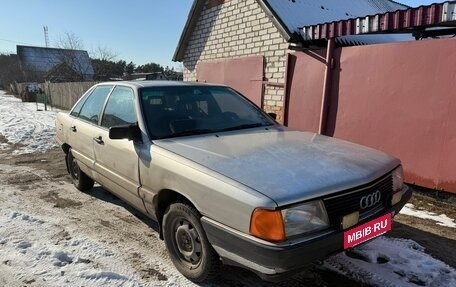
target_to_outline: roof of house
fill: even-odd
[[[349,19],[316,24],[305,26],[300,29],[301,35],[305,41],[309,42],[338,37],[338,39],[342,38],[353,37],[350,35],[357,35],[357,37],[368,36],[375,36],[376,33],[408,33],[417,38],[425,37],[428,35],[437,35],[437,30],[441,37],[446,33],[450,35],[454,35],[456,28],[456,1],[447,1],[442,3],[436,3],[393,12],[386,12],[368,16],[356,17]]]
[[[50,71],[55,66],[65,61],[64,58],[68,59],[67,64],[70,65],[73,70],[81,74],[88,75],[93,75],[94,73],[90,58],[86,50],[76,50],[52,48],[17,45],[17,55],[23,69],[46,73]]]
[[[406,9],[409,7],[390,0],[346,0],[342,1],[338,0],[286,0],[264,0],[263,2],[269,7],[274,15],[281,19],[288,30],[291,34],[299,33],[299,28],[310,25],[363,16]]]
[[[286,41],[293,42],[300,42],[303,40],[300,34],[300,28],[305,26],[369,15],[407,9],[408,6],[389,0],[317,0],[256,0],[278,29]],[[204,8],[207,0],[194,0],[193,4],[189,13],[187,21],[182,33],[173,58],[174,61],[182,61],[184,56],[186,47],[192,35],[193,31]]]

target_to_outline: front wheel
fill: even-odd
[[[221,265],[220,259],[213,248],[209,243],[199,220],[200,216],[196,209],[184,203],[175,203],[170,205],[167,209],[163,219],[163,223],[164,239],[168,252],[173,263],[178,270],[180,272],[191,281],[198,282],[213,278],[217,275]]]
[[[66,159],[69,173],[73,183],[76,188],[82,191],[90,190],[93,186],[94,185],[94,181],[82,171],[80,169],[75,159],[72,154],[71,148],[66,156]]]

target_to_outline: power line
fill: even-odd
[[[28,45],[32,45],[32,46],[35,44],[26,43],[12,40],[1,38],[0,37],[0,41],[11,42],[9,43],[19,44]]]

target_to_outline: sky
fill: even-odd
[[[158,63],[163,66],[178,67],[178,63],[172,62],[172,57],[184,26],[193,0],[135,0],[131,1],[105,0],[79,0],[75,1],[59,0],[0,0],[0,7],[1,12],[0,21],[0,52],[9,52],[16,53],[16,45],[22,45],[45,46],[43,26],[47,26],[50,46],[54,46],[67,33],[72,33],[81,39],[85,49],[90,52],[100,47],[107,48],[117,55],[118,60],[132,61],[136,64],[143,64],[151,62]]]
[[[438,3],[447,2],[443,0],[395,0],[393,1],[397,2],[413,7],[417,7],[423,5],[427,5],[435,3]]]
[[[90,52],[102,48],[106,48],[117,55],[117,60],[133,61],[137,65],[153,62],[161,65],[178,68],[180,64],[171,61],[192,4],[194,0],[133,0],[129,1],[109,0],[80,0],[76,1],[54,0],[0,0],[0,53],[16,53],[16,45],[45,46],[43,27],[47,25],[50,45],[54,46],[67,34],[74,34],[80,39],[84,49]],[[399,2],[413,7],[444,1],[436,0],[395,0]]]

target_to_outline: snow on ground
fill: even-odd
[[[456,224],[455,219],[453,219],[444,214],[439,215],[435,213],[424,210],[416,209],[416,208],[413,204],[408,203],[404,207],[400,212],[402,214],[417,217],[424,219],[428,219],[436,222],[438,225],[452,228],[456,228]]]
[[[99,195],[79,192],[69,183],[55,182],[47,178],[44,171],[22,166],[11,166],[0,164],[0,286],[51,286],[121,287],[150,286],[197,286],[187,280],[175,270],[166,253],[163,242],[158,239],[156,232],[128,212],[125,208],[97,198]],[[323,268],[360,282],[360,286],[414,287],[419,286],[431,287],[456,286],[456,270],[425,253],[423,248],[412,240],[380,237],[356,249],[350,254],[341,253],[324,261]],[[218,280],[219,284],[210,284],[205,286],[275,286],[237,273],[222,275],[230,280]],[[22,180],[31,175],[40,181],[25,186]],[[306,286],[293,281],[285,286]]]
[[[60,231],[58,220],[33,215],[23,212],[5,210],[0,213],[0,224],[6,228],[2,228],[0,243],[1,249],[1,258],[3,266],[0,270],[10,269],[8,273],[15,273],[15,278],[19,281],[28,282],[32,280],[46,282],[51,286],[78,285],[92,283],[91,286],[139,286],[137,280],[128,276],[132,272],[125,267],[119,266],[105,266],[115,255],[115,251],[105,245],[85,237],[79,236],[67,240],[56,238],[55,234]],[[88,268],[92,261],[104,266],[97,268]]]
[[[356,249],[350,254],[341,253],[325,261],[324,267],[340,274],[354,279],[357,281],[374,286],[390,287],[414,287],[418,286],[437,287],[456,287],[456,270],[442,262],[433,258],[424,252],[424,248],[412,240],[391,238],[384,237],[380,237]]]
[[[23,286],[63,286],[110,287],[120,286],[124,287],[149,286],[196,286],[177,272],[165,253],[163,243],[153,235],[154,231],[123,208],[75,190],[70,183],[54,182],[46,177],[46,172],[22,166],[12,166],[0,164],[0,286],[18,287]]]
[[[0,150],[8,149],[11,144],[18,144],[20,147],[12,153],[15,154],[21,154],[37,152],[43,152],[56,145],[54,140],[55,130],[55,116],[58,111],[56,109],[45,111],[41,104],[39,108],[44,111],[37,111],[37,107],[36,103],[24,103],[20,100],[10,95],[6,95],[4,91],[0,91],[0,133],[7,139],[8,143],[0,143]]]
[[[166,254],[163,242],[158,239],[157,235],[123,208],[76,191],[70,184],[46,179],[45,172],[21,166],[9,166],[0,164],[0,285],[9,286],[195,286],[176,271]],[[375,286],[427,286],[456,286],[456,270],[425,253],[424,248],[411,240],[380,237],[347,254],[341,253],[326,260],[323,267],[364,284]],[[17,144],[15,154],[43,152],[54,146],[54,122],[56,111],[37,111],[35,103],[25,103],[0,91],[0,133],[8,140],[8,144],[0,144],[0,151],[11,148],[11,144]],[[455,221],[443,215],[438,215],[422,210],[416,210],[413,205],[407,205],[401,213],[431,219],[443,226],[455,228]],[[13,184],[27,178],[31,174],[42,180],[37,186],[27,184],[18,187]],[[49,203],[49,199],[63,200],[74,207],[58,207]],[[242,277],[232,274],[227,277],[235,278],[242,284]],[[251,285],[270,286],[263,282],[259,281]]]

